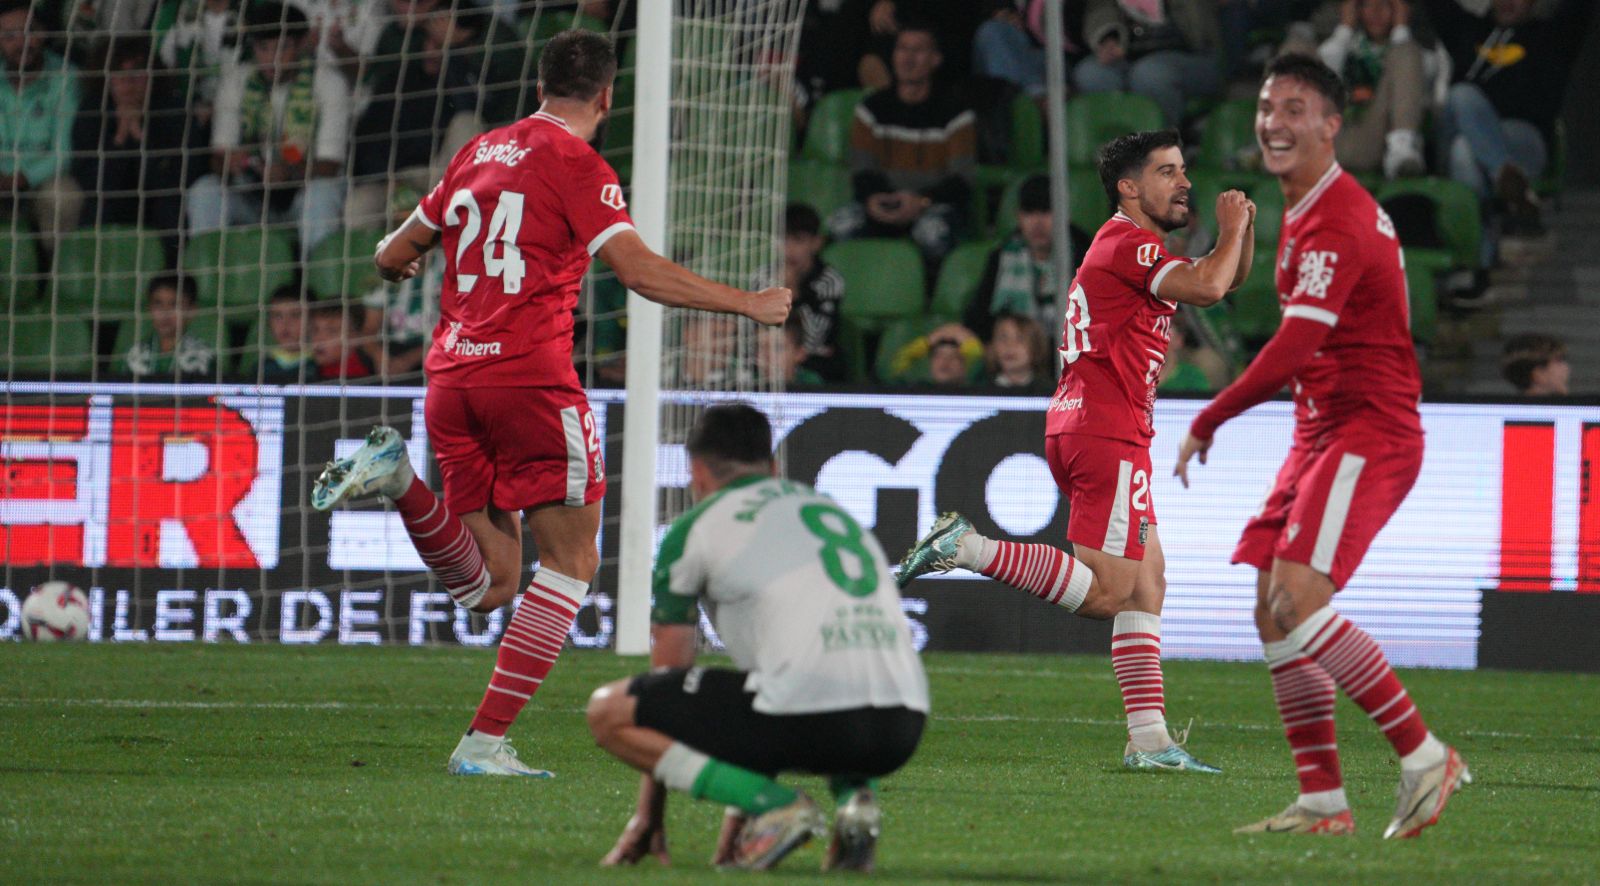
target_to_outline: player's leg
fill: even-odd
[[[771,719],[751,710],[753,695],[743,691],[747,674],[729,670],[694,668],[657,671],[603,685],[593,693],[586,713],[591,732],[601,748],[670,789],[736,809],[747,820],[740,832],[734,859],[739,867],[767,869],[822,830],[826,821],[818,805],[804,794],[779,783],[770,775],[784,768],[784,741],[774,739]],[[620,845],[607,860],[630,861],[626,847]]]
[[[1322,667],[1342,691],[1372,718],[1401,759],[1402,779],[1399,808],[1384,837],[1411,837],[1436,821],[1452,792],[1471,778],[1459,754],[1432,735],[1376,640],[1330,607],[1333,595],[1354,571],[1374,537],[1403,500],[1421,468],[1421,448],[1399,450],[1376,444],[1367,446],[1332,446],[1320,453],[1290,518],[1301,528],[1296,538],[1283,537],[1279,543],[1268,594],[1270,616],[1291,647]]]
[[[1075,550],[1072,554],[1048,544],[1013,542],[983,537],[961,514],[942,514],[930,530],[902,559],[897,580],[902,588],[919,575],[961,567],[987,576],[1083,616],[1098,619],[1112,618],[1127,604],[1139,575],[1149,506],[1148,448],[1102,440],[1076,441],[1067,436],[1051,436],[1046,440],[1046,456],[1059,490],[1071,500],[1068,536]]]
[[[1187,737],[1187,729],[1176,742],[1169,731],[1165,719],[1164,681],[1161,663],[1161,613],[1166,589],[1164,556],[1156,526],[1152,523],[1141,567],[1130,600],[1114,618],[1111,649],[1112,665],[1123,699],[1128,728],[1128,741],[1123,760],[1126,767],[1162,771],[1192,771],[1217,774],[1221,769],[1197,760],[1181,744]]]

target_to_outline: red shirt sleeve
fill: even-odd
[[[1210,439],[1220,425],[1258,404],[1269,399],[1282,389],[1322,345],[1332,328],[1319,321],[1286,315],[1283,324],[1242,375],[1220,393],[1193,421],[1189,433],[1200,440]]]
[[[600,156],[592,151],[586,151],[571,158],[559,191],[566,217],[576,238],[592,257],[614,234],[635,229],[626,210],[622,188],[614,171]]]
[[[1294,282],[1290,298],[1284,305],[1284,319],[1301,318],[1320,323],[1331,329],[1337,325],[1339,317],[1361,275],[1361,255],[1357,238],[1333,228],[1312,230],[1295,249],[1291,278]]]
[[[1161,282],[1175,265],[1188,259],[1171,254],[1158,235],[1140,228],[1123,237],[1119,243],[1113,257],[1113,266],[1117,275],[1138,291],[1158,298]]]

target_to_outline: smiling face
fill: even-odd
[[[1139,210],[1167,232],[1187,226],[1190,218],[1190,199],[1191,185],[1187,177],[1181,149],[1176,146],[1156,149],[1149,154],[1145,166],[1135,178],[1125,179],[1119,185],[1131,182],[1133,192],[1123,191],[1123,198],[1136,197]]]
[[[1276,75],[1265,80],[1259,94],[1255,126],[1258,143],[1262,150],[1263,164],[1269,173],[1280,178],[1291,178],[1308,171],[1319,174],[1332,158],[1334,138],[1343,120],[1315,88],[1295,77]]]

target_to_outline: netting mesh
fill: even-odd
[[[247,608],[251,631],[318,623],[325,604],[340,632],[370,607],[381,630],[416,623],[414,607],[439,601],[396,518],[370,505],[326,516],[310,509],[306,491],[324,461],[353,447],[371,423],[391,423],[408,434],[418,468],[428,470],[419,385],[445,261],[436,251],[416,279],[394,286],[377,281],[370,259],[377,240],[413,209],[456,149],[478,132],[533,112],[538,51],[553,35],[573,26],[610,34],[621,56],[614,111],[599,145],[627,185],[632,165],[636,6],[628,0],[561,2],[266,0],[128,0],[92,6],[101,18],[56,20],[45,6],[0,16],[0,30],[22,32],[22,49],[0,46],[11,92],[0,86],[0,177],[15,183],[0,199],[0,350],[6,407],[0,422],[5,588],[20,589],[52,577],[99,589],[108,632],[120,607],[127,625],[152,624],[155,588],[244,593],[243,603],[219,596],[218,619]],[[705,275],[744,288],[781,282],[780,230],[792,72],[802,0],[679,2],[673,45],[671,255]],[[664,390],[776,390],[782,337],[729,319],[669,311],[663,361]],[[625,292],[598,263],[584,285],[574,353],[589,388],[620,387],[626,358]],[[426,637],[470,636],[483,625],[443,607]],[[683,431],[687,419],[665,408],[664,437]],[[620,400],[597,396],[597,413]]]

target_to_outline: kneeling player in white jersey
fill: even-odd
[[[902,560],[899,578],[902,587],[919,575],[960,567],[975,571],[1086,617],[1113,620],[1111,659],[1124,702],[1128,739],[1122,756],[1125,767],[1156,771],[1221,772],[1191,755],[1167,728],[1161,656],[1161,614],[1165,597],[1164,554],[1157,529],[1150,453],[1157,388],[1178,303],[1211,306],[1244,282],[1252,260],[1254,207],[1241,191],[1226,191],[1216,199],[1217,246],[1209,255],[1192,261],[1167,252],[1163,237],[1190,222],[1192,196],[1177,132],[1134,132],[1102,145],[1097,160],[1101,182],[1116,211],[1096,235],[1070,287],[1063,332],[1061,377],[1046,415],[1045,455],[1059,490],[1071,505],[1067,534],[1072,554],[1052,546],[984,538],[961,514],[944,514]]]
[[[804,771],[828,776],[838,806],[824,869],[870,870],[880,825],[873,781],[904,766],[918,744],[929,708],[928,687],[886,558],[876,539],[828,497],[804,485],[774,477],[770,425],[764,415],[746,404],[713,406],[700,417],[687,443],[696,507],[678,519],[662,540],[654,575],[652,672],[596,689],[588,708],[589,726],[600,746],[645,774],[636,813],[603,863],[631,864],[651,853],[666,862],[664,787],[730,806],[714,862],[752,869],[767,869],[824,828],[824,815],[812,798],[772,780],[781,771]],[[699,602],[705,606],[737,669],[694,667]]]

